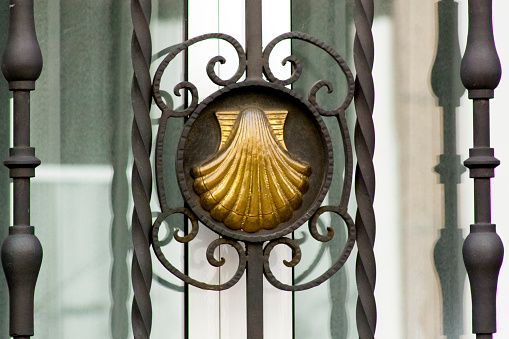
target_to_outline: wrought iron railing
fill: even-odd
[[[280,290],[299,291],[321,284],[342,267],[356,242],[358,249],[356,274],[359,297],[357,305],[357,325],[360,338],[375,338],[376,306],[374,296],[376,272],[373,248],[375,239],[375,220],[373,208],[375,185],[373,165],[374,143],[373,111],[374,89],[371,73],[374,55],[371,28],[373,21],[373,0],[356,0],[354,12],[356,32],[354,44],[355,79],[341,56],[328,45],[304,33],[292,32],[279,35],[263,49],[261,41],[261,0],[246,0],[246,50],[229,35],[213,33],[190,39],[170,49],[152,80],[149,72],[152,51],[149,25],[151,12],[151,0],[132,0],[133,39],[132,54],[134,73],[132,92],[133,112],[132,145],[134,160],[132,179],[134,206],[132,229],[134,248],[132,270],[134,297],[132,309],[132,325],[135,338],[150,338],[152,318],[150,294],[152,279],[151,246],[162,265],[186,283],[205,289],[222,290],[233,286],[247,270],[248,338],[263,338],[263,277]],[[35,32],[32,0],[11,0],[9,33],[2,60],[2,71],[13,94],[13,146],[5,163],[13,180],[13,224],[2,247],[2,262],[9,288],[10,308],[10,335],[16,338],[33,337],[33,295],[43,251],[30,223],[30,180],[40,162],[30,144],[30,95],[42,70],[42,58]],[[474,180],[475,221],[463,246],[463,255],[471,285],[473,306],[473,331],[479,339],[492,338],[496,330],[496,295],[498,276],[503,256],[503,245],[491,221],[490,200],[490,181],[499,162],[490,146],[489,121],[489,103],[500,80],[501,69],[493,38],[491,1],[469,0],[469,32],[467,46],[461,66],[461,78],[474,107],[474,145],[465,164]],[[199,220],[222,237],[209,244],[207,258],[211,266],[222,266],[225,260],[214,258],[214,250],[221,245],[232,245],[239,257],[238,269],[230,280],[217,286],[201,282],[178,270],[164,257],[159,240],[159,226],[174,213],[186,215],[191,225],[191,231],[183,235],[175,232],[174,239],[183,243],[190,243],[199,231]],[[189,107],[181,111],[170,108],[161,95],[160,82],[166,68],[174,57],[191,45],[207,39],[219,39],[229,42],[237,52],[239,67],[231,78],[223,80],[214,71],[214,64],[226,62],[221,55],[211,59],[206,68],[209,79],[223,88],[199,103],[197,87],[186,80],[175,87],[176,94],[183,90],[191,96]],[[274,247],[284,244],[292,250],[292,260],[284,263],[290,267],[297,265],[302,255],[297,241],[284,237],[308,221],[310,234],[319,242],[329,242],[335,234],[331,227],[325,236],[316,227],[319,216],[327,212],[338,214],[347,227],[348,239],[337,261],[318,278],[300,285],[289,285],[280,281],[272,274],[268,259]],[[285,194],[283,190],[294,189],[272,213],[242,214],[235,207],[227,210],[241,216],[242,221],[231,220],[221,212],[210,212],[222,202],[210,192],[217,184],[205,177],[211,169],[231,164],[245,152],[257,147],[262,151],[249,153],[250,166],[268,167],[268,162],[279,163],[265,180],[281,180],[264,188],[274,202]],[[274,77],[269,65],[269,56],[275,45],[284,40],[299,40],[309,43],[326,52],[337,64],[348,84],[343,103],[333,110],[326,110],[317,103],[316,94],[323,86],[333,93],[332,84],[325,79],[312,86],[306,99],[287,87],[297,81],[305,65],[291,55],[282,61],[292,63],[293,73],[287,80]],[[177,152],[178,179],[186,205],[174,207],[166,201],[161,163],[167,123],[187,117]],[[321,206],[331,180],[332,150],[322,116],[335,116],[341,133],[345,157],[343,185],[340,205]],[[357,115],[354,140],[357,159],[355,190],[358,208],[354,222],[347,210],[353,178],[353,152],[344,111],[353,98]],[[151,165],[152,124],[149,113],[153,97],[163,115],[159,121],[155,165]],[[153,224],[150,205],[153,166],[161,211]],[[230,186],[254,196],[255,191],[239,179]],[[251,201],[235,195],[236,203],[256,206]],[[220,127],[210,135],[209,122],[216,119]],[[444,115],[453,116],[455,103],[451,103]],[[261,181],[250,176],[249,185]],[[287,116],[289,124],[279,134]],[[267,195],[256,200],[260,207]],[[433,87],[441,99],[439,84]],[[456,160],[455,150],[449,156]],[[247,128],[254,124],[258,129]]]

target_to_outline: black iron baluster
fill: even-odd
[[[150,297],[150,292],[152,280],[152,265],[150,251],[150,231],[152,224],[152,216],[150,206],[150,202],[152,187],[152,173],[150,161],[152,138],[152,127],[150,118],[151,92],[151,80],[149,71],[152,51],[149,25],[151,13],[151,0],[132,0],[131,7],[133,26],[133,35],[131,49],[134,73],[131,96],[134,116],[132,131],[132,148],[134,161],[132,173],[132,191],[134,203],[134,209],[132,219],[132,236],[134,248],[131,273],[134,296],[131,315],[133,332],[136,339],[148,339],[150,336],[152,320],[152,309]]]
[[[42,260],[42,247],[34,232],[34,227],[30,225],[30,178],[35,176],[35,168],[41,163],[35,156],[35,149],[30,146],[30,91],[35,90],[35,82],[38,78],[42,70],[42,56],[36,36],[34,20],[33,0],[10,0],[10,14],[9,33],[2,60],[2,71],[9,84],[9,88],[13,93],[14,106],[13,121],[13,146],[10,150],[10,157],[3,163],[10,169],[10,176],[13,180],[13,215],[14,225],[9,228],[9,235],[3,243],[1,255],[9,289],[10,313],[10,336],[20,339],[28,338],[34,335],[34,319],[33,315],[35,286]]]
[[[489,100],[494,97],[494,90],[498,85],[501,75],[501,68],[494,41],[492,21],[492,1],[469,0],[468,4],[469,12],[469,23],[467,44],[461,67],[461,79],[469,94],[469,98],[473,100],[474,147],[470,149],[470,156],[464,163],[470,170],[470,177],[474,179],[474,215],[475,223],[471,225],[470,232],[463,246],[463,255],[465,264],[470,281],[472,298],[472,311],[473,333],[477,334],[478,339],[490,339],[496,331],[496,294],[499,272],[503,258],[503,244],[496,232],[496,225],[491,223],[491,203],[490,180],[494,175],[494,168],[499,165],[499,160],[494,157],[494,151],[490,146],[489,113]]]
[[[354,139],[357,156],[357,163],[355,185],[355,191],[358,207],[355,223],[357,230],[357,238],[358,254],[356,264],[356,274],[359,297],[357,303],[357,326],[360,339],[374,338],[377,313],[374,292],[376,277],[376,265],[373,248],[375,239],[376,225],[373,205],[375,190],[375,178],[373,160],[375,142],[374,127],[372,117],[374,105],[374,85],[372,75],[372,71],[374,59],[374,43],[371,31],[374,15],[374,4],[372,0],[355,0],[354,17],[356,30],[354,44],[354,60],[357,73],[355,83],[355,107],[357,114]]]

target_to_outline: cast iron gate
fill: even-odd
[[[152,314],[150,296],[152,276],[151,246],[163,266],[185,282],[204,289],[221,290],[231,287],[247,272],[247,338],[263,338],[263,277],[280,290],[299,291],[319,285],[340,269],[348,257],[355,242],[358,248],[356,271],[358,292],[357,321],[359,338],[374,338],[376,324],[374,239],[375,225],[373,206],[375,184],[373,167],[374,137],[373,122],[374,88],[371,73],[374,58],[371,30],[373,19],[373,1],[355,0],[354,18],[356,30],[354,45],[355,79],[341,56],[329,46],[313,37],[299,32],[286,33],[274,38],[264,49],[261,40],[261,0],[246,0],[246,50],[229,35],[213,33],[193,38],[173,47],[158,68],[152,82],[150,77],[151,43],[149,25],[152,2],[132,0],[133,33],[132,52],[134,72],[132,99],[134,114],[132,144],[134,159],[132,187],[135,205],[132,222],[134,250],[132,269],[134,296],[132,312],[133,331],[136,338],[149,338]],[[11,0],[9,35],[2,61],[2,70],[14,97],[14,139],[9,158],[5,162],[13,179],[13,225],[2,248],[2,261],[9,287],[10,299],[10,335],[17,338],[28,338],[33,335],[33,294],[43,252],[30,223],[30,179],[39,163],[29,139],[30,94],[42,68],[42,58],[35,34],[32,0]],[[474,179],[475,195],[475,222],[464,244],[464,258],[471,283],[473,306],[473,331],[480,338],[491,338],[496,329],[495,299],[498,274],[503,256],[503,246],[490,219],[490,180],[498,163],[489,144],[489,102],[500,79],[501,71],[493,39],[491,20],[491,1],[469,0],[469,33],[467,47],[462,63],[461,78],[474,102],[474,147],[465,163]],[[222,237],[208,245],[207,258],[211,265],[219,267],[225,262],[214,257],[214,250],[221,245],[231,245],[239,255],[238,268],[232,279],[221,285],[210,285],[196,280],[177,270],[162,254],[159,238],[159,226],[174,213],[185,215],[192,227],[185,235],[174,234],[175,241],[190,243],[199,231],[199,221]],[[292,250],[293,258],[284,264],[291,268],[299,263],[301,253],[298,243],[285,236],[307,222],[313,238],[321,242],[330,241],[335,235],[330,227],[326,235],[320,234],[316,226],[318,217],[327,212],[339,215],[348,228],[348,239],[337,261],[321,276],[303,285],[286,285],[273,276],[268,260],[272,249],[278,245],[286,245]],[[206,71],[210,79],[222,89],[198,103],[198,88],[186,80],[175,87],[175,94],[182,90],[191,95],[190,105],[182,111],[172,110],[161,97],[160,81],[171,60],[190,46],[206,39],[221,39],[231,44],[237,52],[239,63],[236,73],[229,79],[221,79],[214,71],[214,64],[226,62],[220,55],[209,61]],[[283,81],[272,74],[269,64],[269,56],[275,45],[286,39],[303,40],[327,52],[341,70],[348,84],[343,103],[335,110],[325,110],[316,102],[316,93],[324,86],[333,94],[332,84],[326,80],[317,81],[305,99],[285,86],[293,84],[306,66],[291,55],[282,61],[292,63],[294,73]],[[187,119],[178,145],[176,166],[180,188],[185,201],[185,206],[169,206],[165,196],[162,162],[166,125],[179,118]],[[321,206],[331,181],[333,161],[329,134],[321,116],[336,117],[341,133],[345,158],[341,203],[337,206]],[[353,98],[357,115],[354,142],[357,159],[355,178],[355,190],[358,208],[354,221],[347,213],[353,174],[353,152],[344,112]],[[159,122],[154,166],[150,161],[152,135],[149,115],[152,97],[162,112]],[[153,224],[150,203],[153,166],[155,170],[155,179],[161,212]]]

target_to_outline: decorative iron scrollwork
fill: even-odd
[[[162,251],[159,239],[159,229],[164,220],[175,213],[180,213],[186,215],[189,219],[192,225],[192,230],[187,235],[182,237],[178,235],[178,229],[173,235],[176,240],[182,243],[192,241],[198,233],[199,229],[198,222],[194,215],[186,208],[178,208],[168,210],[160,214],[157,218],[152,229],[152,245],[155,255],[166,269],[183,281],[198,288],[209,290],[224,290],[229,288],[236,284],[242,276],[245,270],[247,261],[244,249],[237,241],[231,239],[219,238],[209,244],[206,253],[206,258],[211,266],[219,267],[225,264],[225,258],[218,260],[214,258],[214,253],[215,249],[222,245],[226,244],[232,246],[237,252],[239,256],[239,262],[236,272],[230,280],[225,283],[217,285],[203,283],[188,276],[181,272],[169,262]]]
[[[289,32],[276,37],[263,49],[261,43],[261,0],[246,1],[246,51],[234,37],[218,33],[204,34],[164,50],[166,55],[158,66],[152,82],[152,97],[162,113],[158,121],[155,155],[155,172],[157,191],[161,211],[153,224],[150,237],[155,255],[165,268],[184,282],[203,289],[224,290],[236,284],[247,269],[248,339],[260,339],[263,335],[262,323],[253,321],[263,317],[263,276],[273,285],[281,290],[298,291],[314,287],[327,280],[344,265],[356,241],[356,227],[347,210],[353,179],[353,152],[345,112],[354,97],[355,82],[347,63],[332,47],[309,35],[298,32]],[[191,225],[191,231],[183,235],[175,231],[172,238],[181,243],[190,243],[197,237],[200,222],[221,237],[209,243],[206,253],[208,263],[216,268],[225,264],[225,258],[214,258],[214,251],[221,245],[229,245],[237,251],[239,261],[235,273],[226,283],[214,285],[201,282],[176,269],[163,254],[162,247],[166,241],[159,239],[160,226],[175,214],[186,215]],[[347,230],[347,240],[341,253],[329,269],[311,281],[293,286],[282,283],[273,275],[269,262],[270,255],[276,246],[285,245],[293,251],[292,259],[283,263],[288,267],[297,266],[302,255],[298,241],[285,237],[307,222],[312,238],[320,242],[330,242],[334,236],[334,230],[328,226],[326,234],[321,234],[316,226],[323,213],[334,213],[340,217]],[[216,39],[228,42],[236,51],[238,59],[237,70],[229,79],[221,79],[213,68],[219,63],[224,64],[227,60],[219,54],[206,63],[205,71],[212,82],[223,87],[200,101],[197,86],[186,79],[175,86],[173,90],[176,97],[187,91],[191,98],[186,109],[180,110],[172,108],[168,92],[160,88],[165,71],[172,60],[181,52],[195,44],[209,39]],[[276,45],[283,40],[299,40],[317,47],[332,57],[347,81],[343,100],[337,108],[329,110],[321,107],[316,98],[318,91],[325,87],[329,94],[335,93],[331,82],[325,79],[313,83],[305,99],[287,86],[297,82],[306,66],[293,55],[285,57],[281,64],[291,63],[294,72],[285,80],[278,79],[271,70],[269,58]],[[170,118],[186,118],[177,147],[175,165],[178,184],[185,202],[185,207],[169,206],[165,189],[164,146]],[[334,165],[332,143],[322,116],[336,117],[342,138],[344,165],[341,199],[338,206],[322,206],[332,180]],[[141,171],[143,163],[139,163],[135,170]]]
[[[215,74],[214,68],[217,63],[224,64],[227,60],[222,56],[218,56],[214,57],[207,62],[206,72],[212,82],[221,86],[226,86],[237,82],[242,76],[246,69],[246,55],[240,43],[234,38],[228,35],[219,33],[212,33],[199,36],[188,40],[174,47],[168,55],[162,61],[156,71],[153,82],[153,96],[157,106],[161,109],[163,116],[174,117],[185,117],[191,114],[196,109],[198,102],[198,91],[195,85],[187,81],[181,82],[174,87],[174,94],[179,97],[182,89],[189,91],[191,95],[191,102],[185,110],[180,112],[170,109],[162,99],[160,88],[160,83],[165,70],[169,64],[178,54],[192,45],[199,42],[210,39],[219,39],[229,42],[234,48],[238,54],[239,64],[237,70],[233,76],[225,81]]]
[[[269,63],[270,54],[276,45],[280,42],[287,39],[293,39],[305,41],[321,49],[329,54],[335,61],[345,76],[347,81],[347,92],[345,98],[342,103],[338,108],[329,111],[322,108],[316,103],[316,93],[323,87],[327,87],[327,93],[331,94],[334,89],[332,83],[326,80],[317,81],[310,90],[308,96],[308,100],[317,110],[321,115],[328,116],[338,115],[346,109],[350,104],[353,98],[355,89],[353,76],[346,62],[334,49],[318,39],[305,33],[297,32],[289,32],[280,35],[271,41],[266,47],[263,52],[263,61],[264,59],[263,70],[265,75],[270,82],[284,86],[292,84],[299,79],[302,73],[302,63],[294,56],[289,56],[282,60],[282,66],[289,62],[295,67],[289,79],[283,80],[277,79],[273,74],[270,68]]]
[[[156,141],[155,168],[158,194],[162,212],[155,221],[152,232],[153,249],[163,266],[185,282],[201,288],[219,290],[231,287],[240,279],[247,260],[243,249],[234,239],[249,242],[270,242],[264,247],[263,266],[267,280],[280,289],[296,291],[313,287],[322,283],[343,266],[354,245],[356,233],[353,221],[346,211],[352,186],[353,158],[350,138],[344,111],[353,99],[354,79],[345,61],[334,49],[315,38],[299,32],[289,32],[273,39],[262,52],[263,69],[268,81],[261,79],[238,82],[248,66],[245,52],[235,38],[222,34],[205,34],[173,47],[158,67],[153,80],[153,94],[155,102],[162,112]],[[225,238],[211,244],[207,256],[211,265],[220,266],[225,261],[213,259],[210,250],[221,244],[233,245],[239,255],[239,263],[236,274],[225,284],[209,285],[190,278],[171,265],[162,252],[158,234],[161,223],[175,212],[187,215],[193,228],[185,237],[175,232],[174,237],[178,242],[191,242],[198,232],[198,220]],[[296,286],[284,285],[273,276],[268,259],[273,248],[280,243],[289,246],[295,255],[291,262],[285,262],[289,268],[299,264],[301,253],[298,243],[282,237],[308,221],[310,233],[316,241],[327,242],[335,235],[329,226],[327,235],[321,235],[316,228],[318,218],[325,212],[337,213],[347,226],[348,239],[341,255],[326,272],[309,282]],[[213,69],[216,62],[225,63],[223,56],[215,56],[207,63],[206,70],[212,82],[224,87],[198,103],[198,90],[194,84],[184,80],[175,86],[174,93],[179,96],[181,90],[187,90],[191,95],[191,103],[184,111],[174,111],[162,100],[161,80],[168,65],[180,52],[194,44],[209,39],[219,39],[229,42],[237,51],[239,63],[236,73],[227,80],[219,79]],[[347,90],[343,101],[338,108],[331,110],[322,109],[316,101],[316,92],[325,86],[331,94],[334,89],[328,80],[318,81],[311,87],[307,101],[290,89],[283,86],[296,82],[304,69],[301,62],[293,56],[286,57],[282,63],[290,62],[295,66],[292,75],[286,80],[277,79],[269,67],[269,56],[276,44],[286,39],[298,39],[312,44],[325,51],[334,59],[346,78]],[[170,208],[165,196],[163,158],[164,141],[169,118],[188,117],[178,146],[176,164],[177,176],[183,196],[189,207]],[[339,206],[320,206],[328,190],[332,177],[332,145],[321,116],[336,116],[342,136],[345,159],[344,182]],[[310,132],[292,138],[292,132],[305,125]],[[315,146],[303,151],[295,144],[303,142]],[[270,117],[273,112],[283,112],[281,116]],[[290,120],[286,123],[287,114]]]
[[[289,291],[299,291],[309,289],[317,286],[328,280],[332,275],[342,268],[348,258],[355,243],[356,233],[354,222],[348,214],[340,212],[339,208],[331,206],[325,206],[317,211],[313,216],[309,226],[310,232],[315,239],[322,242],[327,242],[333,239],[334,233],[331,227],[327,227],[328,234],[325,236],[320,235],[316,228],[316,222],[320,214],[327,212],[334,212],[341,216],[345,223],[348,229],[348,237],[346,243],[340,256],[332,266],[328,270],[318,277],[306,283],[299,285],[291,285],[285,284],[278,280],[272,273],[269,262],[270,253],[276,245],[283,244],[291,248],[293,254],[291,262],[286,261],[282,262],[288,267],[294,267],[299,263],[302,255],[299,244],[294,240],[287,238],[282,238],[274,240],[265,246],[264,251],[264,272],[267,279],[273,286],[279,289]]]

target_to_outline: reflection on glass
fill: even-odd
[[[462,229],[458,229],[458,186],[461,175],[466,169],[461,165],[456,146],[456,109],[464,92],[464,88],[460,81],[459,72],[461,59],[458,38],[458,4],[453,0],[442,0],[437,3],[438,13],[438,33],[437,52],[431,75],[431,83],[434,93],[438,99],[438,105],[443,109],[443,152],[440,156],[440,163],[435,167],[435,171],[440,175],[440,181],[443,185],[444,193],[444,226],[440,231],[440,237],[435,244],[434,253],[434,259],[435,267],[439,277],[442,297],[443,333],[448,339],[459,339],[463,331],[463,296],[464,282],[466,277],[461,252],[463,241]]]
[[[1,78],[0,85],[0,159],[7,159],[9,151],[7,147],[10,143],[10,93],[8,89],[8,83]],[[1,165],[0,168],[0,245],[8,235],[8,230],[7,226],[10,225],[10,182],[8,170],[5,166]],[[0,302],[0,338],[4,339],[8,338],[8,302]],[[0,264],[0,300],[8,301],[8,292],[7,285],[3,271]],[[0,8],[0,32],[6,32],[8,27],[8,16],[9,12],[7,8]],[[5,45],[7,34],[0,34],[0,50]]]
[[[344,267],[340,270],[328,281],[322,285],[307,291],[294,293],[295,339],[318,338],[344,339],[356,337],[355,316],[355,305],[351,303],[355,298],[351,293],[352,286],[355,290],[355,279],[349,265],[355,265],[353,253]],[[334,47],[349,65],[353,65],[349,59],[352,43],[348,30],[352,19],[347,1],[335,1],[327,0],[313,1],[293,1],[292,2],[292,30],[308,33]],[[326,270],[338,258],[346,240],[345,226],[339,217],[331,213],[321,216],[318,224],[321,234],[326,234],[326,227],[333,226],[335,233],[334,239],[326,243],[320,243],[309,237],[305,237],[307,230],[295,232],[295,238],[299,241],[303,254],[302,261],[294,270],[294,284],[311,280]],[[338,106],[345,90],[344,77],[334,71],[338,68],[329,56],[312,46],[308,46],[297,41],[292,43],[292,53],[303,63],[303,74],[292,88],[305,97],[313,83],[323,78],[333,82],[334,92],[328,95],[325,91],[318,92],[317,101],[327,110]],[[344,157],[340,131],[334,118],[325,117],[324,120],[331,136],[334,152],[334,172],[333,181],[323,205],[335,205],[339,203],[342,186]],[[353,110],[347,112],[347,118],[351,123],[354,118]],[[308,321],[310,308],[314,310],[313,322]]]

